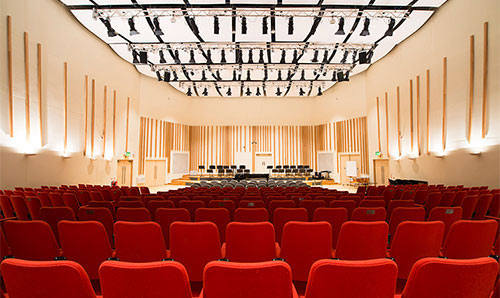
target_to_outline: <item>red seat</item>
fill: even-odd
[[[106,231],[110,245],[111,244],[112,248],[114,245],[113,237],[114,233],[113,229],[114,221],[112,216],[110,212],[107,208],[95,207],[81,207],[78,211],[78,216],[80,221],[96,221],[101,223],[104,227]]]
[[[235,218],[234,217],[235,203],[231,200],[211,200],[208,206],[210,208],[224,208],[228,210],[231,219]]]
[[[465,191],[460,191],[456,192],[455,198],[452,204],[453,207],[457,206],[461,206],[462,203],[465,197],[467,196],[467,192]]]
[[[151,221],[151,216],[149,212],[146,208],[129,208],[121,207],[123,208],[118,208],[117,213],[117,221],[141,222],[144,222]]]
[[[177,262],[130,263],[126,262],[107,261],[102,264],[99,271],[101,279],[103,297],[110,298],[166,297],[177,298],[192,298],[189,281],[186,270],[183,265]]]
[[[52,207],[51,200],[50,202],[49,194],[45,192],[37,192],[36,194],[40,200],[42,207]]]
[[[496,193],[494,194],[493,194],[488,211],[488,216],[495,217],[500,217],[500,193]]]
[[[272,262],[250,263],[211,262],[206,266],[203,280],[204,284],[203,291],[199,298],[299,298],[292,283],[290,266],[284,262]]]
[[[413,201],[409,200],[394,200],[390,202],[387,209],[387,220],[390,220],[390,218],[394,209],[400,207],[415,207],[415,205]]]
[[[153,201],[149,201],[147,205],[147,209],[149,210],[151,217],[152,215],[153,220],[155,220],[156,212],[159,208],[175,208],[175,206],[173,202],[169,200],[151,200]]]
[[[363,197],[361,195],[357,194],[358,195],[348,194],[350,195],[342,196],[341,196],[340,200],[351,200],[356,202],[356,207],[358,206],[363,199]]]
[[[476,221],[464,220],[459,220],[452,225],[445,241],[442,252],[444,257],[456,259],[476,258],[489,256],[495,240],[497,231],[498,223],[494,220],[480,220]]]
[[[385,201],[383,200],[378,200],[366,199],[366,198],[362,201],[361,201],[359,206],[362,207],[366,207],[371,208],[380,207],[385,209],[386,205]]]
[[[313,218],[314,222],[320,221],[324,221],[328,222],[331,226],[332,232],[332,248],[335,249],[337,244],[338,237],[342,224],[347,221],[347,210],[344,208],[319,208],[315,210]]]
[[[312,221],[314,213],[317,208],[321,208],[326,207],[326,205],[325,201],[321,200],[304,200],[300,202],[299,206],[300,208],[304,208],[307,210],[308,214],[308,220],[311,221]]]
[[[455,192],[447,191],[449,192],[444,192],[440,201],[439,206],[444,207],[451,207],[454,201],[456,196],[456,192]]]
[[[287,222],[292,221],[299,221],[308,222],[308,217],[307,210],[303,208],[277,208],[275,212],[273,220],[273,224],[275,229],[276,237],[276,241],[281,244],[281,238],[284,226]]]
[[[210,202],[210,201],[214,199],[212,196],[206,195],[194,195],[192,198],[193,200],[198,201],[202,201],[204,204],[204,206],[208,206]]]
[[[15,212],[16,216],[19,220],[30,220],[31,218],[27,205],[25,201],[25,198],[21,196],[11,196],[10,199]]]
[[[463,200],[461,205],[462,209],[462,219],[465,220],[469,220],[471,219],[479,198],[476,194],[471,196],[466,196]]]
[[[312,265],[304,298],[334,298],[359,297],[382,298],[394,297],[398,267],[393,261],[386,259],[375,259],[377,260],[355,261],[327,260],[319,260]]]
[[[49,198],[51,202],[51,206],[54,207],[60,207],[65,206],[62,198],[62,194],[60,193],[55,192],[51,192],[50,194],[49,192]]]
[[[391,243],[390,256],[394,259],[398,266],[398,278],[403,279],[407,278],[413,265],[417,260],[427,257],[439,257],[442,240],[444,232],[444,223],[439,221],[427,222],[405,221],[400,224],[397,228]]]
[[[179,202],[178,207],[181,208],[187,209],[189,211],[191,219],[191,221],[195,221],[195,213],[198,208],[205,208],[205,204],[203,201],[195,200],[184,200]]]
[[[389,222],[389,235],[394,235],[395,231],[399,224],[405,221],[425,221],[425,209],[420,207],[397,207],[393,212],[391,218]]]
[[[235,211],[234,217],[234,221],[241,222],[254,222],[269,221],[269,216],[268,211],[264,208],[237,208]]]
[[[114,226],[116,252],[116,256],[119,260],[127,262],[150,262],[161,261],[167,258],[167,253],[160,225],[154,222],[116,222]]]
[[[161,226],[166,246],[168,250],[170,246],[170,226],[173,222],[177,221],[190,222],[191,220],[189,213],[186,209],[182,208],[159,208],[156,212],[155,219],[157,223]]]
[[[214,223],[217,227],[219,232],[220,242],[223,243],[225,242],[225,235],[226,227],[230,221],[230,216],[228,210],[224,208],[200,208],[196,210],[195,219],[196,222],[201,222],[206,221]]]
[[[425,203],[427,201],[428,197],[429,194],[427,190],[417,190],[415,194],[414,201],[416,204],[420,204],[421,205]]]
[[[59,235],[64,257],[72,261],[79,263],[86,271],[90,279],[99,280],[99,266],[107,259],[112,257],[112,250],[107,233],[104,226],[100,222],[92,221],[79,222],[65,221],[61,221],[58,225]]]
[[[274,213],[274,211],[278,208],[295,208],[296,206],[294,201],[293,200],[279,199],[274,199],[269,202],[268,210],[272,221]]]
[[[415,200],[416,192],[415,190],[404,190],[401,196],[400,200],[410,200],[414,201]]]
[[[281,244],[281,249],[280,258],[285,259],[292,269],[293,280],[306,282],[307,280],[310,268],[315,261],[322,259],[327,259],[331,257],[332,240],[331,239],[332,234],[330,224],[324,221],[318,222],[296,222],[292,221],[285,224],[283,231],[283,236]]]
[[[78,200],[75,194],[71,193],[64,193],[62,197],[62,198],[64,205],[64,206],[68,207],[72,210],[74,215],[77,215],[78,211],[78,210],[80,207]]]
[[[457,221],[461,219],[462,215],[462,207],[436,207],[430,212],[428,219],[430,221],[442,221],[445,225],[443,240],[443,245],[446,238],[449,230],[452,224]]]
[[[146,186],[141,186],[140,188],[139,186],[140,192],[142,195],[149,194],[150,194],[150,191],[148,187]]]
[[[380,221],[378,222],[347,222],[343,224],[340,231],[336,249],[335,252],[335,257],[344,260],[363,260],[381,258],[385,258],[388,235],[388,223]]]
[[[15,259],[7,259],[2,262],[0,266],[7,290],[10,298],[32,298],[39,297],[62,298],[96,298],[96,296],[89,279],[84,269],[77,263],[70,261],[31,261]]]
[[[356,208],[356,202],[352,200],[335,200],[331,202],[329,206],[331,208],[345,208],[347,211],[348,220],[350,220],[352,215],[353,210]]]
[[[479,220],[484,219],[486,215],[489,208],[489,206],[492,200],[492,195],[490,194],[483,194],[478,197],[478,201],[475,208],[473,216],[474,216],[474,219],[478,219]]]
[[[81,206],[85,206],[89,204],[87,203],[92,200],[91,199],[90,192],[86,190],[79,190],[78,193],[78,199],[80,203]]]
[[[203,280],[203,269],[208,262],[217,260],[221,258],[221,247],[218,230],[216,225],[210,222],[199,222],[195,223],[179,222],[175,222],[170,225],[170,257],[184,265],[186,267],[190,280],[197,282]]]
[[[114,220],[116,217],[116,211],[113,202],[103,201],[89,201],[88,203],[88,207],[100,207],[105,208],[109,210]]]
[[[366,222],[373,221],[385,221],[386,217],[386,212],[385,208],[381,207],[371,208],[363,207],[359,207],[355,209],[354,208],[351,219],[353,221],[362,221]]]
[[[257,262],[270,261],[278,257],[277,251],[274,228],[272,224],[268,222],[249,223],[237,222],[232,222],[227,226],[226,233],[226,242],[223,246],[223,257],[232,262]]]
[[[498,263],[494,260],[490,258],[484,258],[468,260],[438,259],[440,258],[425,258],[416,262],[411,271],[401,297],[408,298],[489,298],[493,289],[495,280],[498,270]]]
[[[260,200],[241,200],[239,203],[238,208],[264,208],[266,207],[264,201]]]
[[[12,256],[16,258],[36,261],[49,260],[53,260],[60,255],[59,246],[51,228],[46,222],[37,220],[29,221],[20,221],[8,220],[3,225],[7,241],[11,250]]]
[[[4,216],[4,217],[8,218],[11,217],[15,217],[15,212],[11,201],[7,195],[0,195],[0,207]]]
[[[58,242],[59,241],[58,226],[59,221],[64,220],[73,221],[75,220],[75,216],[72,210],[68,207],[42,207],[40,210],[41,219],[49,224]]]
[[[145,204],[141,201],[119,201],[118,204],[118,208],[123,208],[121,207],[130,208],[145,208]]]
[[[182,201],[189,201],[189,197],[184,195],[171,195],[167,198],[172,201],[173,201],[176,207],[179,207],[179,203]]]
[[[34,220],[40,220],[41,218],[40,210],[42,206],[40,201],[38,197],[34,196],[32,197],[26,197],[25,202],[26,200],[27,207],[31,216],[31,219]]]

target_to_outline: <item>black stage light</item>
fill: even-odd
[[[140,34],[141,33],[137,31],[135,27],[135,23],[133,18],[129,18],[128,21],[128,22],[130,29],[130,33],[129,33],[131,36]]]
[[[163,79],[165,82],[169,82],[170,80],[170,74],[169,72],[165,70]]]
[[[305,94],[305,92],[302,87],[299,89],[299,96],[304,96]]]
[[[346,63],[349,52],[346,50],[344,52],[343,59],[342,57],[341,62],[342,64]]]
[[[394,29],[395,25],[395,19],[391,18],[390,19],[387,31],[385,32],[385,36],[393,36]]]
[[[156,73],[158,81],[162,81],[162,77],[159,71],[156,71]]]
[[[188,87],[188,89],[186,93],[187,96],[192,96],[192,94],[191,87]]]
[[[232,87],[229,87],[226,93],[227,96],[231,96],[232,95],[231,88]]]
[[[328,50],[325,50],[323,59],[323,63],[327,63],[328,61]]]
[[[247,34],[247,20],[245,16],[244,15],[241,19],[241,33],[243,34]]]
[[[232,80],[235,81],[237,81],[237,74],[236,70],[233,70],[233,76]]]
[[[261,88],[257,87],[256,96],[260,96],[261,94],[260,89]]]
[[[318,91],[317,96],[321,96],[323,94],[321,88],[322,87],[318,87]]]
[[[162,50],[160,50],[159,53],[160,58],[159,62],[162,63],[166,63],[166,58],[165,60],[164,54]]]
[[[214,28],[214,34],[218,35],[220,33],[219,20],[217,16],[214,16],[213,24]]]
[[[298,51],[295,49],[293,53],[293,57],[292,62],[294,64],[298,63]]]
[[[334,70],[331,81],[337,81],[337,72],[335,71]]]
[[[205,87],[202,93],[202,95],[207,96],[208,96],[208,89]]]
[[[262,23],[262,34],[266,35],[267,33],[268,35],[268,18],[266,15],[264,18],[263,16]]]
[[[209,49],[208,48],[206,55],[207,62],[208,64],[212,64],[211,54],[211,50]]]
[[[337,32],[336,31],[335,35],[345,35],[344,26],[345,21],[343,17],[342,16],[339,20],[339,24]]]
[[[206,81],[207,80],[205,70],[203,70],[202,73],[201,81]]]
[[[248,55],[249,55],[248,62],[249,63],[253,63],[253,51],[251,50],[249,50]]]
[[[138,56],[139,56],[137,52],[134,49],[132,52],[133,59],[133,63],[135,64],[139,64],[140,63],[139,60]]]
[[[190,64],[194,64],[196,63],[195,58],[195,54],[193,49],[190,49],[190,58],[189,62]]]
[[[279,87],[278,86],[276,93],[275,92],[276,96],[280,96],[282,93]]]
[[[261,49],[259,52],[259,63],[263,64],[264,62],[264,50]]]
[[[301,78],[300,79],[301,81],[305,81],[306,80],[305,77],[305,70],[303,69],[301,73]]]
[[[251,71],[249,70],[247,70],[247,76],[246,80],[249,81],[251,80]]]
[[[164,34],[160,27],[159,19],[158,17],[154,17],[153,19],[154,29],[154,33],[157,37],[158,36],[164,35]]]
[[[221,54],[221,62],[222,64],[227,63],[225,55],[225,51],[226,50],[222,49]]]
[[[117,36],[117,35],[116,31],[112,28],[109,17],[105,19],[101,19],[107,29],[107,33],[108,37],[113,37]]]
[[[142,64],[147,64],[148,57],[148,53],[145,51],[140,51],[139,54],[139,62]]]
[[[319,52],[320,51],[316,50],[315,49],[313,59],[311,61],[312,63],[316,63],[318,62],[318,58]]]
[[[285,64],[286,62],[286,50],[283,49],[281,54],[281,58],[280,63]]]
[[[282,80],[281,71],[282,70],[278,70],[278,75],[277,80],[280,81]]]
[[[178,79],[178,77],[176,71],[173,71],[173,77],[172,81],[177,81]]]
[[[366,18],[365,18],[362,32],[359,34],[362,36],[366,36],[370,35],[369,28],[370,23],[370,19]]]
[[[251,96],[252,92],[251,93],[250,88],[247,87],[247,89],[245,93],[247,96]]]
[[[267,67],[264,71],[264,76],[263,80],[266,81],[268,80],[268,72]]]
[[[288,35],[293,35],[294,31],[294,19],[293,17],[289,17],[288,22]]]

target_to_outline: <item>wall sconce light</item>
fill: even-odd
[[[472,151],[474,152],[470,152],[469,154],[475,156],[479,156],[483,153],[480,151]]]

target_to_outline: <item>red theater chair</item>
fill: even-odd
[[[332,232],[332,248],[335,249],[337,244],[338,237],[342,224],[347,221],[347,210],[344,208],[317,208],[313,216],[313,221],[315,222],[320,221],[324,221],[328,222],[331,226]]]
[[[268,222],[247,223],[239,222],[232,222],[227,226],[226,233],[226,243],[222,245],[223,257],[233,262],[257,262],[270,261],[276,258],[279,254],[279,247],[275,241],[275,234],[273,225]]]
[[[12,256],[16,258],[37,261],[44,261],[53,260],[61,255],[60,254],[59,246],[51,228],[46,222],[34,220],[35,221],[18,221],[10,220],[5,222],[3,226],[8,243],[9,244]]]
[[[268,211],[264,208],[237,208],[235,211],[234,217],[234,221],[241,222],[256,222],[269,221],[269,216]]]
[[[181,208],[159,208],[156,212],[155,219],[157,223],[161,226],[166,247],[168,250],[170,247],[170,227],[173,222],[177,221],[186,222],[190,222],[191,220],[188,210]]]
[[[123,208],[118,208],[117,213],[117,221],[141,222],[144,222],[151,221],[151,216],[149,212],[146,208],[129,208],[121,207]]]
[[[495,240],[497,231],[498,223],[494,220],[480,220],[476,221],[464,220],[459,220],[452,225],[445,240],[442,252],[444,257],[455,259],[463,259],[485,257],[489,256]]]
[[[276,239],[277,243],[281,243],[281,240],[283,229],[286,223],[290,221],[299,221],[308,222],[308,217],[307,210],[303,208],[277,208],[275,212],[273,220],[273,224],[275,229]]]
[[[225,236],[226,226],[230,223],[230,218],[229,211],[224,208],[200,208],[196,210],[195,217],[195,222],[202,222],[206,221],[214,223],[217,227],[219,232],[220,242],[223,243],[225,242]]]
[[[359,207],[355,209],[354,208],[351,219],[353,221],[361,221],[366,222],[381,221],[385,221],[386,217],[386,212],[385,208],[381,207],[371,208],[363,207]]]
[[[116,222],[114,226],[116,253],[116,257],[120,260],[128,262],[149,262],[160,261],[167,258],[167,252],[160,225],[154,222]]]
[[[381,258],[385,258],[388,235],[388,223],[379,221],[377,222],[347,222],[343,224],[340,231],[336,249],[335,252],[335,258],[343,260],[363,260]]]

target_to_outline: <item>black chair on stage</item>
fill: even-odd
[[[205,166],[204,165],[200,165],[199,164],[198,169],[200,173],[200,177],[202,175],[205,169]]]
[[[295,165],[291,165],[290,167],[291,169],[295,169],[298,167]]]
[[[244,174],[250,174],[250,169],[244,169]]]
[[[236,172],[238,174],[243,174],[244,170],[245,169],[237,169]]]
[[[302,169],[305,167],[302,165],[298,165],[297,167],[298,169]]]
[[[288,165],[283,165],[284,170],[285,169],[289,169],[291,167]]]
[[[240,164],[239,169],[246,169],[246,166],[245,165],[241,165]]]
[[[233,171],[237,169],[237,166],[235,165],[231,165],[230,167]]]
[[[281,169],[283,167],[281,165],[277,165],[276,168],[277,169]]]

